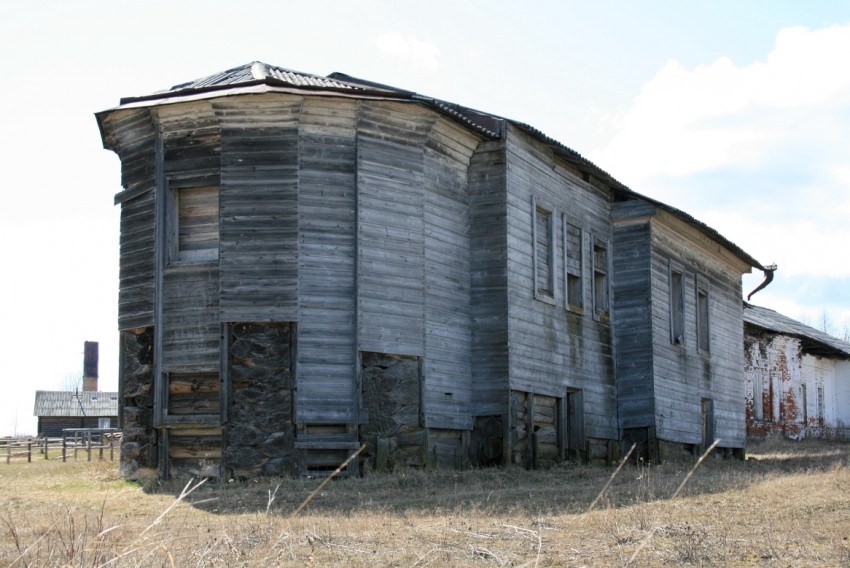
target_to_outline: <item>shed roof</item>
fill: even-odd
[[[805,353],[822,356],[829,356],[841,358],[850,358],[850,343],[841,340],[767,308],[757,306],[744,302],[743,317],[745,324],[800,339],[802,348]]]
[[[235,94],[260,85],[316,91],[326,91],[358,96],[373,96],[415,101],[430,107],[441,113],[449,116],[485,136],[495,139],[502,136],[508,123],[526,132],[550,147],[556,155],[583,173],[609,186],[620,199],[640,199],[653,204],[685,222],[726,248],[748,265],[764,271],[765,267],[761,263],[716,231],[685,212],[635,192],[574,150],[527,124],[402,89],[336,72],[325,77],[291,70],[257,61],[187,82],[144,96],[121,98],[120,105],[156,104],[160,102],[208,93]],[[98,113],[99,123],[104,113]]]
[[[35,397],[34,416],[43,417],[102,417],[118,415],[118,392],[82,391],[46,391],[38,390]]]

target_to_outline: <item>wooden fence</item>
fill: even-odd
[[[38,459],[67,461],[70,456],[77,462],[80,451],[85,454],[87,461],[92,461],[92,456],[96,455],[98,460],[108,459],[112,462],[120,452],[121,431],[117,429],[98,429],[77,428],[63,430],[63,437],[13,438],[0,438],[0,459],[5,458],[5,463],[10,464],[14,460],[32,462],[34,456]]]

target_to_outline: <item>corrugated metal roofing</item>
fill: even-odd
[[[225,88],[258,84],[265,84],[312,89],[320,89],[342,91],[365,91],[383,90],[372,87],[368,88],[361,85],[329,77],[304,73],[266,64],[262,62],[257,61],[173,86],[146,96],[122,98],[121,104],[152,99],[157,99]]]
[[[82,391],[44,391],[38,390],[35,397],[34,416],[45,417],[80,417],[84,416],[95,417],[118,416],[118,392]]]
[[[769,309],[749,304],[745,302],[744,307],[743,318],[745,323],[763,329],[798,338],[801,340],[803,351],[815,355],[822,355],[835,356],[843,358],[850,358],[850,343],[841,340]]]

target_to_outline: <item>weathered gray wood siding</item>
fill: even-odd
[[[297,320],[298,190],[298,121],[302,97],[293,95],[222,97],[212,103],[221,131],[220,250],[219,262],[221,273],[220,320],[230,322],[291,322]]]
[[[122,184],[123,190],[116,197],[116,203],[121,205],[118,325],[120,330],[152,325],[154,320],[155,224],[156,153],[157,133],[148,108],[113,112],[103,115],[102,128],[105,134],[105,145],[118,154],[121,160]]]
[[[507,415],[509,405],[507,307],[508,296],[507,283],[507,235],[506,159],[504,145],[499,141],[487,141],[480,144],[471,158],[469,170],[470,214],[470,243],[471,255],[470,266],[472,329],[472,384],[473,394],[471,412],[474,416]]]
[[[299,300],[298,313],[296,423],[357,423],[356,290],[356,212],[357,208],[355,126],[359,102],[350,99],[319,97],[305,97],[299,128]]]
[[[743,373],[743,322],[740,280],[742,269],[707,252],[717,245],[698,236],[685,237],[694,231],[678,221],[659,216],[652,222],[652,277],[654,388],[657,437],[663,440],[694,444],[702,444],[702,398],[714,400],[715,436],[721,438],[721,447],[743,447],[745,443],[745,403]],[[684,345],[673,345],[670,339],[670,286],[669,269],[671,259],[684,268]],[[703,276],[709,287],[710,354],[705,355],[698,352],[696,341],[696,304],[695,279],[697,275]]]
[[[509,129],[507,140],[507,158],[508,322],[511,389],[564,398],[568,388],[582,389],[584,396],[585,434],[590,437],[618,439],[616,387],[611,319],[593,314],[591,262],[585,262],[584,287],[585,312],[578,314],[566,311],[564,292],[562,229],[562,214],[566,214],[571,222],[582,227],[584,256],[590,260],[593,238],[605,243],[610,254],[611,226],[608,195],[580,179],[554,157],[550,149],[514,127]],[[532,197],[541,206],[550,210],[555,220],[553,243],[556,275],[551,302],[535,299]],[[606,268],[611,275],[609,255]]]
[[[655,213],[655,208],[645,202],[632,200],[612,204],[612,218],[614,222],[614,239],[613,314],[615,323],[620,428],[644,428],[654,426],[655,420],[653,388],[653,349],[651,283],[650,225],[648,215]]]
[[[162,277],[160,285],[161,317],[155,330],[159,337],[160,371],[218,371],[220,366],[219,281],[218,262],[188,263],[176,263],[165,254],[168,236],[166,207],[160,202],[158,214],[160,222],[157,246],[161,255]],[[201,101],[194,103],[157,107],[156,112],[162,135],[163,155],[161,197],[168,199],[165,193],[187,187],[218,186],[220,182],[220,160],[221,140],[218,120],[210,102]]]
[[[423,190],[425,310],[425,345],[423,402],[425,425],[430,427],[472,429],[470,405],[472,400],[471,361],[472,329],[471,319],[470,256],[468,169],[470,158],[480,139],[456,124],[441,117],[430,131],[425,148]]]
[[[419,106],[388,102],[363,102],[360,108],[357,139],[358,291],[358,330],[359,350],[402,355],[424,356],[425,315],[423,194],[424,168],[424,139],[437,117]]]

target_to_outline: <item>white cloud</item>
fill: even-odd
[[[810,219],[799,219],[778,223],[769,216],[761,216],[758,211],[731,211],[727,209],[714,209],[699,212],[700,219],[746,250],[764,264],[777,263],[783,275],[789,277],[808,276],[822,278],[850,278],[850,265],[836,256],[835,246],[824,246],[823,243],[836,243],[843,247],[845,243],[850,243],[850,227],[824,224]]]
[[[814,30],[798,27],[778,31],[773,49],[760,61],[741,66],[726,58],[690,69],[671,59],[649,80],[625,112],[604,114],[596,121],[612,131],[606,146],[588,156],[628,186],[695,215],[765,264],[777,262],[780,277],[752,300],[792,317],[829,311],[837,321],[850,318],[850,306],[842,286],[850,277],[846,248],[850,240],[850,136],[850,66],[845,62],[850,52],[850,24]],[[744,294],[761,282],[760,273],[745,278]]]
[[[619,128],[606,147],[590,154],[591,159],[601,164],[628,185],[640,190],[659,174],[680,176],[723,166],[753,164],[765,159],[770,149],[783,142],[798,139],[815,139],[821,135],[822,114],[827,108],[850,108],[850,65],[846,65],[846,55],[850,53],[850,25],[820,29],[790,28],[778,32],[775,47],[765,60],[741,68],[725,57],[689,71],[675,60],[670,60],[644,87],[629,109],[622,116],[606,119],[608,123],[619,124]],[[809,122],[808,114],[815,114],[816,120]]]
[[[769,54],[766,63],[755,63],[750,70],[754,102],[779,107],[791,107],[826,103],[841,93],[845,94],[850,81],[850,68],[847,64],[847,56],[850,52],[850,24],[815,30],[798,27],[783,29],[777,35],[775,50]]]
[[[440,67],[441,52],[438,46],[432,42],[398,32],[393,31],[381,34],[374,39],[374,43],[382,53],[390,57],[407,62],[411,62],[429,72],[437,71]]]

